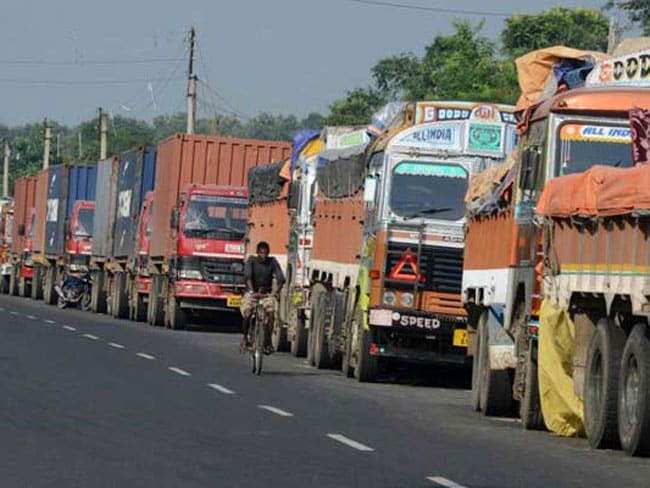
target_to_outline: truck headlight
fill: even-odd
[[[203,279],[203,277],[200,270],[188,269],[180,269],[178,272],[178,278],[182,279],[201,280]]]
[[[231,271],[234,273],[242,273],[244,270],[244,264],[240,262],[233,262],[231,265]]]
[[[396,300],[396,296],[394,292],[390,291],[386,291],[383,295],[383,303],[387,305],[394,305]]]
[[[401,296],[401,305],[407,307],[412,307],[414,303],[414,295],[411,293],[403,293]]]

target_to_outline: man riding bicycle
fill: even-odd
[[[250,256],[246,261],[244,271],[247,289],[240,309],[243,318],[242,325],[243,340],[242,344],[248,347],[248,333],[251,316],[260,298],[268,318],[265,329],[265,353],[273,352],[270,343],[270,329],[274,323],[278,308],[278,299],[280,291],[285,281],[284,275],[278,262],[274,257],[270,256],[270,247],[267,242],[261,241],[256,246],[256,256]]]

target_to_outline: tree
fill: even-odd
[[[364,125],[370,122],[372,114],[388,101],[387,97],[379,90],[371,87],[366,88],[358,88],[349,92],[345,98],[334,101],[330,107],[330,115],[324,119],[324,125],[342,125],[349,126]]]
[[[501,40],[505,51],[509,56],[516,57],[533,50],[561,44],[580,49],[605,52],[607,48],[607,41],[609,25],[608,19],[600,11],[582,8],[570,9],[563,7],[555,7],[535,15],[516,14],[506,19],[506,25],[501,34]]]
[[[642,29],[643,34],[646,36],[650,36],[650,2],[647,0],[628,0],[624,1],[616,0],[609,0],[605,6],[607,9],[618,8],[626,12],[631,22]]]

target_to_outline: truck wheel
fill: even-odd
[[[160,291],[159,280],[159,275],[154,275],[152,278],[151,288],[149,297],[149,301],[147,311],[147,324],[154,326],[162,326],[164,323],[164,307]]]
[[[287,337],[287,328],[279,321],[281,320],[276,319],[272,332],[271,338],[273,349],[277,352],[289,352],[289,345]]]
[[[363,327],[363,312],[359,309],[358,313],[354,313],[357,318],[356,323],[358,338],[358,352],[356,356],[356,362],[354,370],[354,377],[360,382],[375,382],[378,368],[378,358],[370,354],[370,348],[372,343],[373,333],[372,329],[366,331]]]
[[[18,265],[14,265],[11,269],[9,287],[8,293],[12,296],[18,296],[18,272],[19,268]]]
[[[545,426],[544,423],[540,400],[538,376],[538,347],[536,343],[531,343],[528,350],[525,368],[525,388],[523,397],[520,404],[520,417],[522,421],[522,426],[527,430],[543,430]]]
[[[48,266],[45,275],[45,281],[43,291],[43,296],[45,303],[49,305],[53,305],[57,304],[58,299],[58,295],[54,289],[56,282],[56,270],[54,266]]]
[[[33,269],[33,273],[31,289],[31,298],[35,300],[39,300],[43,298],[43,290],[42,271],[42,267],[39,265],[34,265]]]
[[[147,304],[145,301],[145,295],[141,293],[134,292],[135,296],[133,300],[134,307],[133,308],[133,315],[132,319],[138,322],[145,322],[147,319]]]
[[[312,291],[310,299],[311,304],[310,317],[310,326],[308,332],[307,360],[310,365],[315,366],[315,347],[317,332],[316,328],[319,321],[319,317],[321,313],[320,304],[320,298],[322,291],[317,284]]]
[[[618,422],[620,442],[623,449],[627,454],[635,456],[646,456],[650,454],[650,333],[646,324],[638,324],[633,329],[627,340],[623,353],[619,380],[618,401]]]
[[[328,347],[328,343],[326,335],[326,321],[327,315],[326,311],[330,306],[331,293],[324,291],[319,294],[319,299],[318,306],[319,310],[318,317],[314,330],[315,334],[314,341],[314,365],[319,369],[325,369],[330,367],[330,360]]]
[[[21,297],[26,298],[31,296],[31,287],[29,283],[27,281],[25,277],[20,277],[18,283],[18,295]]]
[[[105,272],[102,270],[93,272],[92,278],[91,299],[91,310],[95,313],[106,313],[107,309],[107,300],[105,286]]]
[[[174,330],[180,330],[185,329],[187,321],[187,313],[181,308],[176,299],[172,295],[169,299],[168,311],[165,318],[166,325],[170,328]]]
[[[305,357],[307,353],[308,332],[305,326],[304,313],[299,309],[295,309],[295,328],[294,339],[291,343],[291,354],[296,357]]]
[[[482,346],[482,336],[481,331],[485,326],[484,324],[487,320],[487,312],[483,312],[479,318],[477,328],[476,339],[477,343],[475,348],[475,352],[472,363],[472,378],[471,399],[472,409],[477,412],[481,410],[480,401],[481,378],[483,377],[482,367],[484,363],[482,356],[483,347]]]
[[[4,275],[0,276],[0,293],[3,294],[8,294],[9,290],[9,283],[11,274],[11,270],[9,275]]]
[[[597,449],[614,448],[619,447],[619,439],[617,415],[618,393],[618,385],[621,361],[626,339],[624,331],[608,319],[601,319],[594,330],[589,347],[585,371],[584,390],[583,394],[585,427],[590,446]]]
[[[112,295],[112,313],[113,317],[121,319],[128,318],[128,305],[126,289],[126,273],[122,272],[114,272],[113,287],[114,287]]]
[[[479,340],[479,345],[480,349],[479,358],[480,362],[479,367],[480,372],[479,383],[479,406],[484,415],[489,416],[502,416],[512,412],[513,399],[512,384],[508,370],[493,370],[490,366],[490,353],[489,344],[488,313],[486,310],[480,319]]]

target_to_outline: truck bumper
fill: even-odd
[[[135,281],[135,288],[137,293],[140,294],[149,295],[151,287],[151,279],[138,276]]]
[[[21,278],[30,279],[34,278],[33,277],[33,267],[24,265],[23,264],[20,268],[20,274],[19,274]]]
[[[241,303],[243,288],[241,293],[224,290],[223,285],[199,281],[182,280],[174,282],[175,290],[174,296],[182,308],[201,310],[238,311]]]

